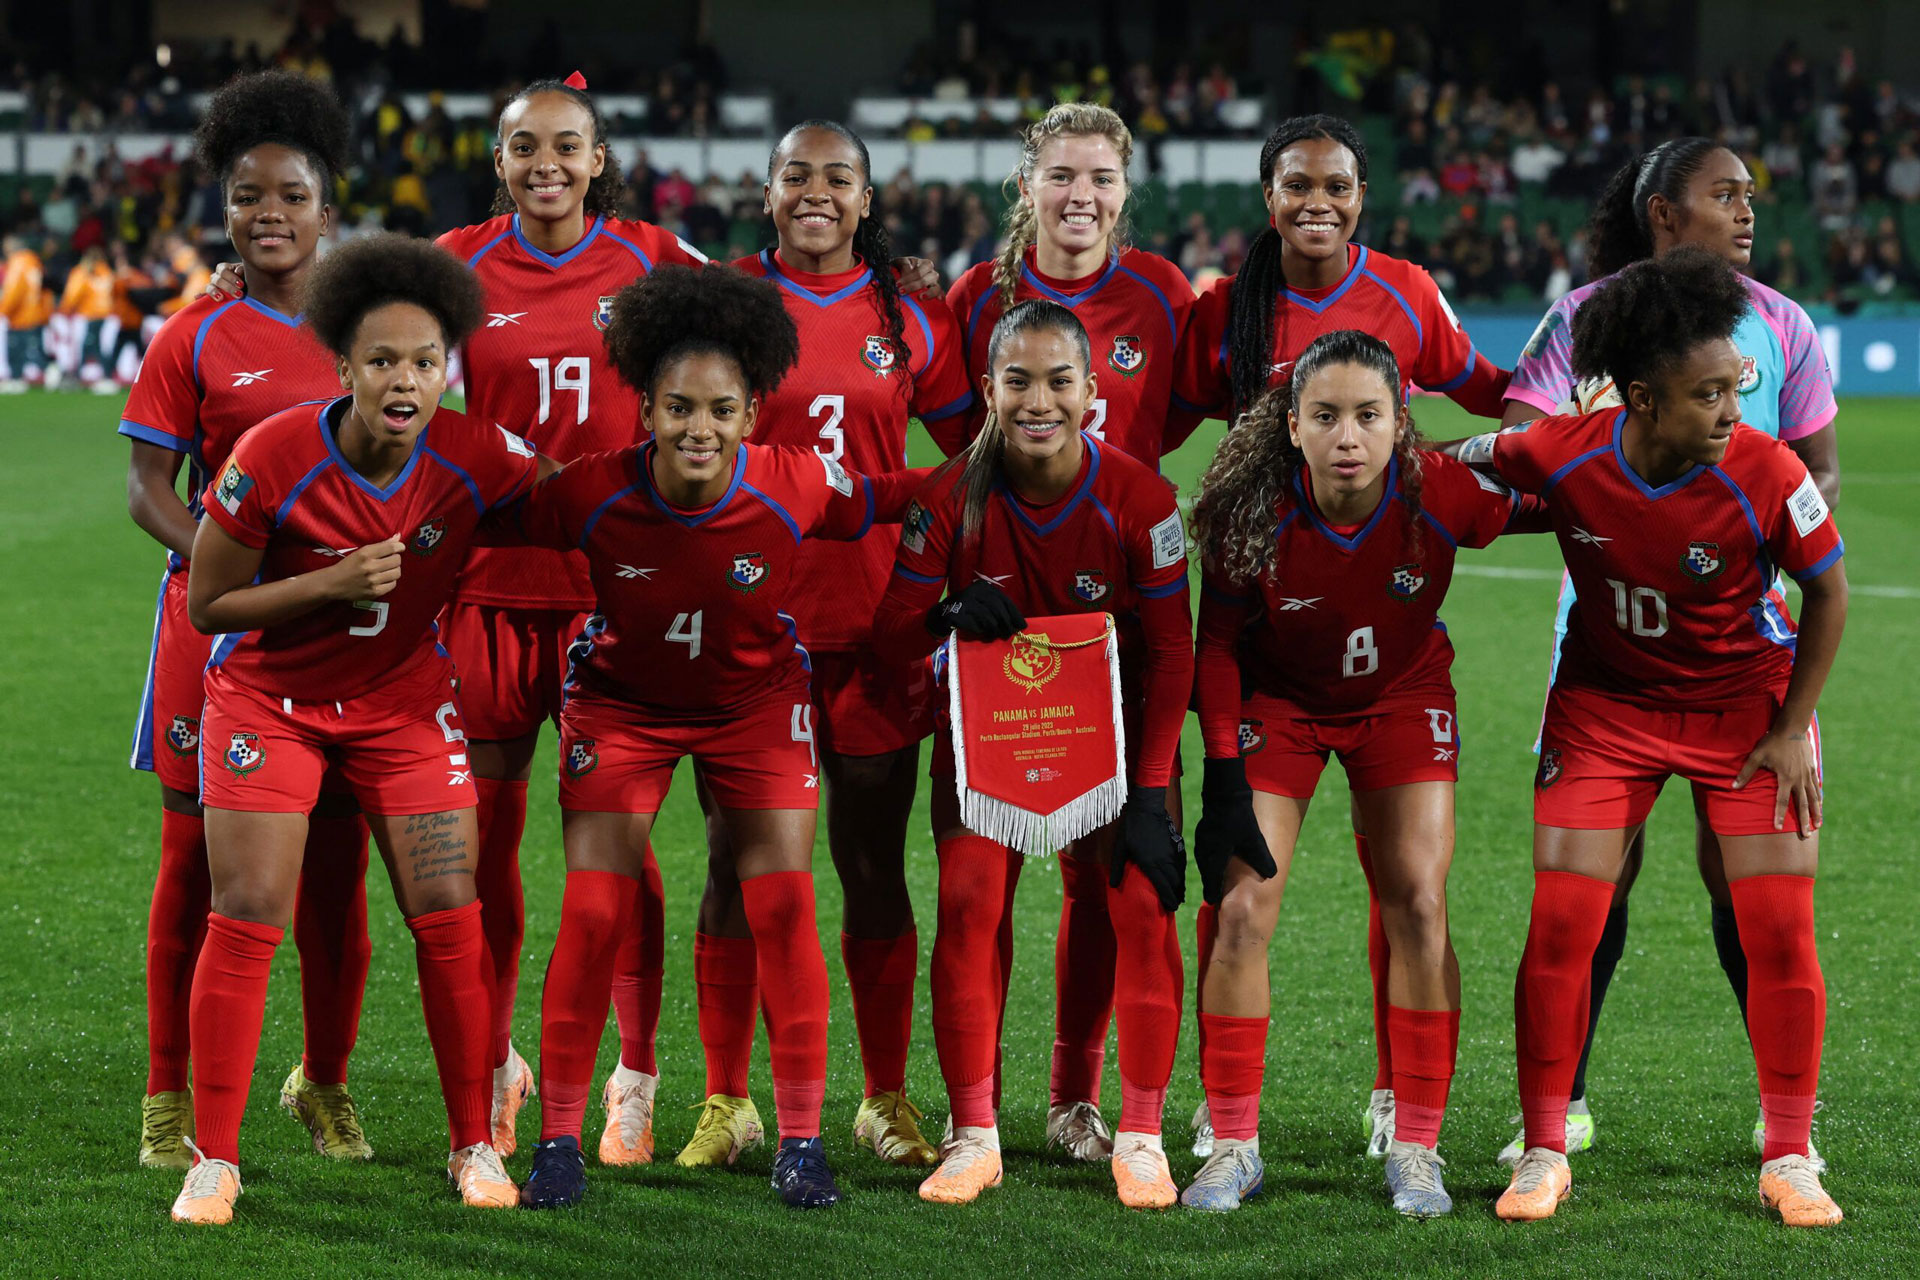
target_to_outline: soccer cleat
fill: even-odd
[[[192,1120],[191,1091],[162,1091],[144,1097],[141,1111],[142,1129],[137,1161],[141,1167],[189,1170],[195,1166],[188,1135]]]
[[[652,1163],[655,1146],[653,1128],[654,1105],[658,1082],[657,1074],[629,1072],[629,1076],[638,1078],[635,1083],[621,1085],[618,1081],[621,1068],[608,1078],[602,1092],[607,1121],[598,1145],[598,1162],[612,1167]]]
[[[207,1158],[191,1147],[196,1162],[187,1173],[183,1187],[170,1209],[172,1220],[193,1225],[225,1225],[232,1221],[234,1204],[243,1190],[237,1165],[227,1161]]]
[[[1762,1164],[1759,1179],[1759,1194],[1763,1204],[1780,1211],[1784,1225],[1795,1227],[1818,1227],[1835,1225],[1842,1221],[1843,1213],[1822,1186],[1813,1162],[1809,1157],[1795,1154],[1783,1156]]]
[[[1114,1139],[1097,1106],[1089,1101],[1077,1101],[1069,1104],[1055,1104],[1049,1107],[1046,1126],[1046,1145],[1063,1149],[1072,1159],[1090,1162],[1112,1159],[1114,1149]]]
[[[448,1160],[448,1175],[467,1206],[479,1208],[513,1208],[519,1203],[519,1191],[507,1173],[497,1150],[487,1143],[477,1143],[452,1153]]]
[[[1236,1210],[1249,1198],[1263,1190],[1264,1167],[1255,1141],[1226,1139],[1215,1142],[1213,1154],[1179,1199],[1187,1207],[1203,1211],[1224,1212]]]
[[[995,1130],[967,1127],[964,1132],[949,1138],[943,1146],[941,1161],[937,1169],[922,1182],[919,1189],[919,1198],[932,1203],[953,1204],[972,1203],[985,1189],[1001,1185],[1003,1177],[1002,1157],[996,1140],[988,1140]]]
[[[1566,1118],[1565,1135],[1566,1150],[1569,1155],[1590,1150],[1594,1143],[1595,1123],[1586,1099],[1582,1097],[1570,1101]],[[1516,1165],[1526,1148],[1524,1126],[1511,1142],[1498,1153],[1496,1162],[1510,1166]],[[1511,1116],[1509,1123],[1519,1125],[1523,1123],[1522,1116]]]
[[[1385,1174],[1394,1209],[1403,1215],[1416,1218],[1430,1218],[1446,1215],[1452,1211],[1453,1203],[1442,1182],[1440,1171],[1445,1163],[1433,1148],[1395,1140],[1390,1143],[1385,1162]]]
[[[702,1112],[693,1135],[675,1159],[675,1165],[690,1168],[734,1164],[742,1153],[760,1144],[765,1131],[752,1099],[713,1094],[696,1107]]]
[[[280,1094],[280,1106],[306,1126],[311,1135],[314,1149],[322,1155],[341,1160],[371,1160],[374,1153],[364,1136],[355,1104],[344,1083],[336,1085],[317,1085],[304,1076],[303,1066],[297,1063],[283,1084]]]
[[[1501,1195],[1495,1207],[1498,1218],[1510,1221],[1540,1220],[1553,1216],[1559,1204],[1569,1193],[1571,1182],[1570,1168],[1565,1154],[1542,1147],[1527,1148],[1515,1166],[1509,1188]]]
[[[1210,1158],[1214,1153],[1216,1137],[1211,1119],[1209,1103],[1203,1100],[1194,1114],[1191,1124],[1194,1135],[1191,1150],[1194,1156],[1203,1160]]]
[[[585,1193],[584,1156],[577,1138],[566,1135],[537,1143],[534,1148],[531,1172],[519,1195],[519,1205],[529,1209],[570,1208],[579,1203]]]
[[[503,1159],[511,1156],[517,1148],[516,1120],[520,1110],[537,1089],[531,1069],[522,1057],[510,1047],[507,1062],[494,1071],[490,1131],[492,1148]]]
[[[920,1132],[917,1122],[923,1115],[907,1098],[904,1092],[887,1091],[875,1094],[863,1100],[854,1120],[854,1133],[857,1145],[871,1149],[880,1159],[894,1164],[928,1166],[939,1164],[941,1156]]]
[[[843,1197],[826,1162],[822,1140],[817,1136],[810,1138],[788,1138],[780,1141],[774,1160],[771,1184],[789,1208],[803,1209],[829,1207],[840,1202]]]
[[[1171,1176],[1167,1160],[1157,1134],[1121,1133],[1114,1143],[1111,1165],[1120,1201],[1126,1207],[1136,1209],[1164,1209],[1178,1203],[1178,1189]]]
[[[1752,1134],[1753,1146],[1756,1154],[1764,1154],[1766,1125],[1764,1110],[1757,1115]],[[1822,1176],[1828,1171],[1827,1162],[1819,1154],[1814,1144],[1809,1138],[1807,1153],[1807,1158],[1812,1165],[1816,1174]],[[1814,1111],[1817,1115],[1823,1108],[1823,1103],[1817,1099],[1814,1104]]]
[[[1391,1089],[1376,1089],[1371,1091],[1369,1103],[1363,1112],[1363,1127],[1368,1134],[1367,1157],[1375,1159],[1384,1159],[1395,1132],[1394,1096]]]

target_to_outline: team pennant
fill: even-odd
[[[1125,798],[1125,748],[1117,639],[1110,614],[1031,618],[1024,631],[1002,642],[951,636],[947,654],[952,742],[961,817],[969,830],[1032,856],[1045,856],[1117,818]]]

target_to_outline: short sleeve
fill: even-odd
[[[1780,439],[1787,441],[1802,439],[1819,431],[1835,418],[1837,411],[1830,372],[1818,333],[1804,309],[1789,299],[1781,298],[1785,331],[1782,335],[1786,372],[1779,398]]]
[[[896,551],[895,575],[920,584],[945,583],[953,540],[956,503],[952,501],[955,479],[938,472],[909,502],[902,519],[900,539]]]
[[[1551,429],[1552,425],[1572,421],[1564,418],[1542,418],[1476,437],[1462,443],[1458,458],[1472,467],[1489,469],[1510,487],[1528,493],[1543,493],[1557,468],[1557,461],[1565,449],[1554,440],[1560,433]]]
[[[1187,547],[1185,527],[1171,488],[1154,476],[1141,485],[1127,504],[1129,573],[1134,587],[1141,595],[1152,599],[1175,594],[1187,586]]]
[[[177,314],[160,328],[144,357],[128,398],[118,430],[119,434],[180,453],[191,451],[199,426],[201,395],[193,364],[194,339],[200,327],[210,316],[197,309]]]
[[[1181,339],[1172,395],[1174,409],[1205,415],[1217,415],[1227,411],[1231,388],[1226,351],[1231,277],[1216,281],[1194,301]]]
[[[828,458],[810,449],[781,449],[798,509],[793,513],[801,519],[804,536],[851,541],[863,537],[875,523],[875,497],[873,484],[868,478],[850,471],[835,459]]]
[[[531,488],[538,474],[538,454],[531,444],[506,428],[493,423],[490,430],[482,427],[483,442],[479,450],[486,462],[478,478],[483,513],[495,511],[517,499]]]
[[[1526,344],[1516,365],[1507,392],[1507,399],[1522,401],[1550,415],[1572,398],[1576,385],[1571,368],[1571,309],[1569,295],[1556,302],[1543,317]]]
[[[1413,380],[1424,389],[1444,392],[1464,383],[1472,372],[1478,353],[1438,285],[1424,269],[1409,263],[1406,268],[1409,291],[1420,318],[1422,341],[1415,368],[1411,372]]]
[[[217,476],[208,486],[202,499],[206,514],[234,539],[253,549],[264,549],[276,524],[275,511],[276,501],[270,485],[264,484],[255,453],[268,446],[250,447],[257,437],[249,435],[242,437]]]
[[[526,489],[517,498],[509,499],[500,516],[518,528],[523,540],[530,545],[559,549],[574,549],[583,547],[591,516],[619,491],[607,482],[608,455],[590,455],[573,462]]]
[[[919,332],[912,344],[921,358],[914,362],[911,412],[925,423],[932,424],[965,414],[974,404],[973,387],[966,368],[966,354],[955,315],[943,299],[902,297],[902,304],[909,316],[909,335],[917,328]]]
[[[1429,454],[1424,459],[1422,506],[1432,523],[1436,523],[1455,546],[1484,548],[1505,531],[1520,499],[1506,483],[1443,455]]]
[[[1796,456],[1786,449],[1769,450],[1770,470],[1775,481],[1775,499],[1761,518],[1766,522],[1767,546],[1771,559],[1800,583],[1821,575],[1841,559],[1844,549],[1838,528],[1815,480]]]

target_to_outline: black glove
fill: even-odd
[[[1223,898],[1225,874],[1229,860],[1237,857],[1266,880],[1276,875],[1278,871],[1256,819],[1243,758],[1207,759],[1203,763],[1202,815],[1195,831],[1195,860],[1201,873],[1204,901],[1217,907]]]
[[[1131,786],[1119,817],[1117,837],[1110,862],[1110,886],[1120,886],[1128,862],[1138,867],[1154,888],[1164,909],[1172,912],[1184,902],[1187,855],[1183,837],[1165,808],[1166,786]]]
[[[928,610],[925,625],[934,636],[943,637],[957,630],[980,638],[996,640],[1009,638],[1024,629],[1026,622],[1020,610],[999,586],[983,579],[977,579]]]

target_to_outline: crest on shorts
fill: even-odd
[[[730,585],[744,593],[752,593],[764,578],[768,568],[764,555],[758,552],[734,554],[729,579]]]
[[[444,517],[435,517],[421,525],[417,530],[412,541],[413,548],[420,556],[430,556],[435,552],[444,538],[446,531],[446,522]]]
[[[1108,359],[1111,367],[1125,376],[1131,377],[1144,365],[1145,353],[1138,335],[1116,335]]]
[[[916,554],[924,553],[926,545],[926,536],[934,521],[931,511],[916,498],[910,501],[903,520],[901,538],[902,546],[907,550]]]
[[[864,340],[861,352],[861,359],[881,377],[888,374],[896,362],[896,354],[894,345],[889,338],[869,334]]]
[[[223,762],[236,776],[243,777],[258,769],[264,761],[264,753],[257,734],[246,732],[233,732],[230,738],[230,744],[223,757]]]
[[[1418,597],[1427,584],[1428,579],[1418,563],[1409,563],[1395,567],[1391,572],[1389,583],[1389,591],[1397,599],[1410,601]]]
[[[1078,600],[1089,606],[1099,603],[1110,594],[1111,586],[1103,570],[1094,569],[1075,571],[1073,593]]]
[[[1742,354],[1741,374],[1736,390],[1743,395],[1750,394],[1758,387],[1760,380],[1756,357]]]
[[[1694,541],[1689,544],[1680,561],[1681,567],[1689,576],[1699,581],[1708,581],[1718,576],[1724,567],[1718,544],[1710,541]]]
[[[200,723],[197,718],[175,714],[164,736],[167,746],[178,756],[184,757],[196,754],[200,744]]]
[[[1239,753],[1243,757],[1258,753],[1263,749],[1267,741],[1263,721],[1256,719],[1243,719],[1239,722],[1237,739]]]
[[[1003,660],[1003,671],[1010,682],[1030,692],[1038,691],[1054,678],[1061,670],[1061,660],[1044,633],[1022,632],[1011,638],[1009,652]]]
[[[1561,754],[1558,748],[1548,747],[1542,750],[1536,776],[1536,788],[1541,789],[1548,788],[1562,776],[1563,770]]]
[[[598,297],[593,315],[593,323],[597,330],[605,331],[610,323],[612,309],[615,299],[615,295],[604,295]]]
[[[564,765],[567,775],[572,778],[579,778],[591,772],[597,767],[598,761],[596,742],[591,738],[580,738],[574,740],[567,750],[564,761]]]

